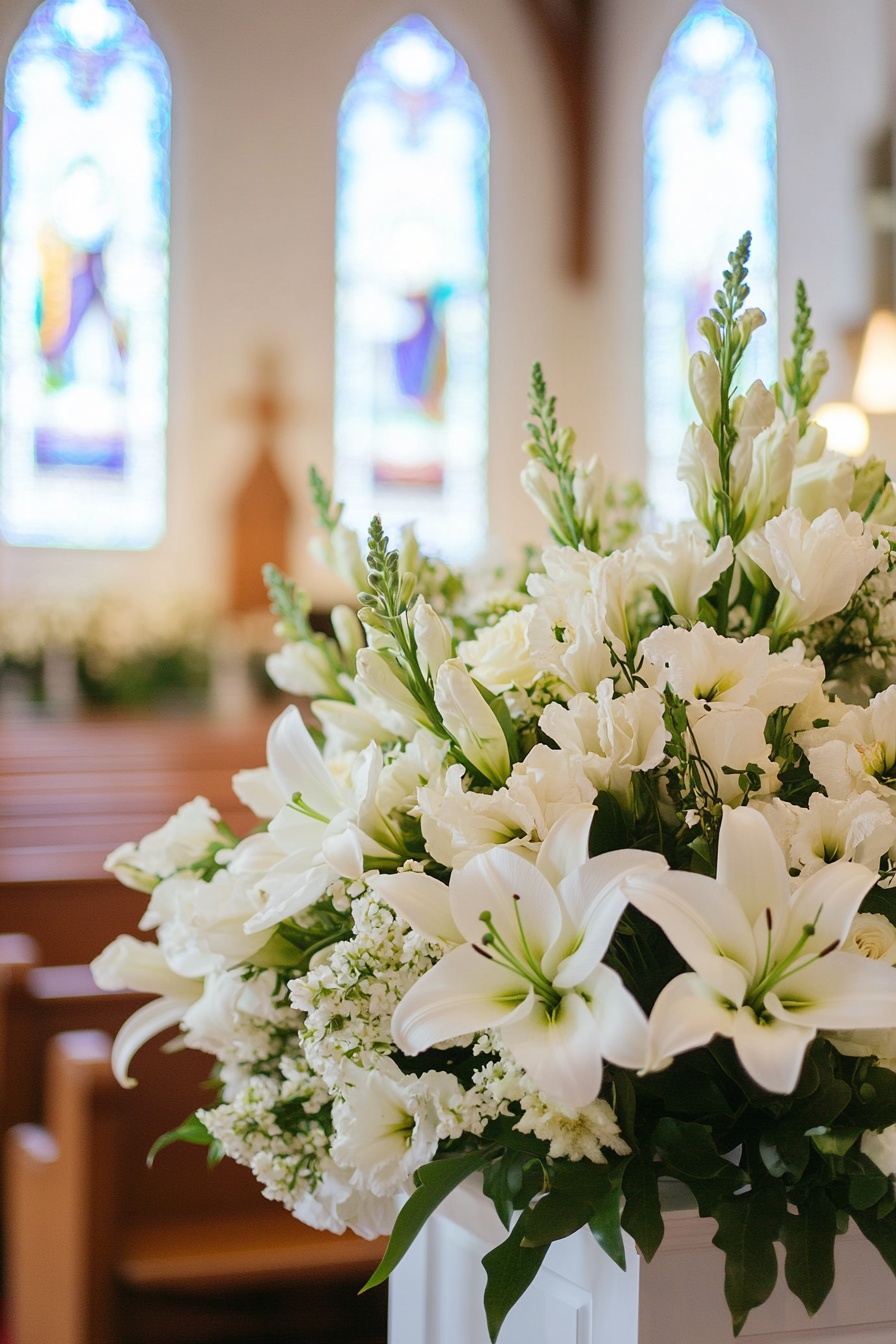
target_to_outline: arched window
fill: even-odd
[[[144,548],[156,542],[165,526],[165,437],[167,392],[168,214],[170,81],[165,60],[128,0],[48,0],[36,12],[12,52],[6,74],[3,134],[2,275],[0,286],[0,366],[2,370],[0,490],[0,530],[7,541],[20,544],[108,548]]]
[[[376,512],[393,538],[401,524],[417,519],[424,544],[450,561],[468,558],[482,545],[486,532],[487,362],[487,181],[489,130],[485,107],[462,58],[425,18],[414,14],[389,29],[363,57],[343,99],[339,119],[336,236],[336,366],[335,395],[336,491],[347,503],[346,521],[365,530]]]
[[[716,0],[698,0],[672,37],[648,99],[645,120],[645,356],[648,495],[658,511],[668,516],[682,516],[688,496],[674,476],[683,435],[694,414],[688,393],[687,364],[691,352],[705,347],[695,328],[698,318],[708,310],[728,255],[746,229],[753,233],[749,302],[765,311],[768,324],[755,335],[740,375],[743,387],[760,375],[768,382],[775,376],[777,353],[776,267],[777,263],[776,103],[772,68],[748,25]]]

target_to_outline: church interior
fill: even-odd
[[[87,967],[108,941],[137,929],[146,898],[102,868],[107,853],[156,829],[189,798],[206,797],[238,836],[258,822],[230,787],[235,771],[263,765],[268,724],[304,687],[272,684],[264,665],[280,646],[261,568],[272,563],[301,589],[310,625],[325,630],[332,605],[355,602],[351,556],[335,554],[334,507],[363,540],[374,513],[393,538],[414,521],[421,548],[455,565],[495,564],[513,575],[546,533],[537,505],[518,485],[532,365],[538,362],[583,458],[597,454],[623,498],[644,503],[649,528],[682,516],[676,459],[689,414],[680,401],[697,322],[740,235],[752,231],[752,298],[767,312],[754,375],[770,380],[789,339],[797,280],[806,282],[817,345],[828,352],[829,444],[896,463],[896,5],[885,0],[599,0],[428,0],[419,12],[382,0],[2,0],[0,68],[5,70],[0,277],[0,1129],[10,1132],[3,1167],[1,1344],[386,1344],[386,1288],[357,1297],[385,1243],[307,1229],[261,1197],[251,1173],[185,1142],[144,1156],[200,1104],[209,1058],[143,1046],[130,1092],[113,1081],[108,1041],[147,994],[98,990]],[[874,324],[884,345],[873,387],[863,383]]]

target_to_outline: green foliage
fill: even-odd
[[[318,524],[327,532],[332,533],[341,520],[344,504],[334,501],[333,491],[325,483],[316,468],[312,466],[309,472],[309,483],[311,495],[317,517]]]
[[[183,1142],[194,1145],[207,1147],[208,1151],[207,1162],[211,1169],[222,1160],[224,1153],[220,1144],[209,1132],[197,1113],[193,1113],[174,1129],[165,1133],[155,1140],[147,1156],[147,1166],[152,1167],[156,1157],[162,1150],[177,1142]]]
[[[414,1175],[416,1188],[398,1214],[383,1260],[361,1291],[366,1291],[385,1281],[406,1253],[425,1223],[447,1196],[466,1178],[484,1167],[497,1153],[492,1147],[443,1156],[417,1169]]]

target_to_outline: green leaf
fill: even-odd
[[[720,1155],[713,1140],[710,1127],[699,1123],[682,1121],[666,1116],[659,1121],[654,1132],[654,1142],[666,1173],[688,1183],[690,1179],[709,1180],[721,1177],[735,1181],[742,1186],[747,1178],[740,1168]]]
[[[597,793],[595,802],[597,810],[591,827],[589,851],[592,856],[600,855],[614,850],[628,848],[630,841],[629,828],[622,808],[615,796],[607,791],[602,790]]]
[[[522,1233],[521,1245],[525,1248],[541,1246],[567,1237],[589,1222],[594,1206],[591,1201],[578,1195],[552,1191],[528,1208],[521,1217]]]
[[[714,1213],[719,1226],[712,1242],[725,1252],[725,1294],[731,1315],[735,1335],[739,1334],[751,1310],[767,1300],[775,1286],[778,1269],[774,1243],[779,1236],[786,1203],[784,1189],[778,1182],[754,1187],[754,1189],[718,1206]]]
[[[890,1191],[890,1180],[869,1161],[866,1169],[851,1177],[849,1184],[849,1202],[854,1210],[866,1210],[877,1204]]]
[[[502,1325],[508,1313],[533,1281],[549,1249],[549,1243],[533,1247],[522,1246],[524,1217],[521,1217],[506,1240],[484,1256],[482,1262],[487,1274],[484,1302],[490,1341],[495,1344]]]
[[[614,1092],[613,1106],[622,1135],[629,1144],[635,1146],[636,1093],[631,1078],[621,1069],[615,1069],[612,1078]]]
[[[837,1233],[836,1210],[823,1190],[815,1189],[800,1203],[797,1214],[786,1213],[781,1227],[781,1238],[786,1252],[785,1275],[788,1286],[804,1305],[809,1315],[814,1315],[822,1305],[834,1282],[834,1244]]]
[[[864,1130],[852,1129],[832,1131],[820,1125],[817,1129],[811,1129],[807,1131],[806,1135],[818,1152],[825,1156],[843,1157],[852,1148]]]
[[[863,1234],[876,1248],[892,1272],[896,1275],[896,1209],[881,1219],[876,1218],[872,1210],[853,1210],[852,1215],[853,1219]]]
[[[216,1166],[224,1155],[219,1143],[211,1134],[196,1113],[187,1117],[181,1125],[157,1138],[148,1153],[146,1161],[148,1167],[152,1167],[156,1156],[164,1149],[177,1142],[183,1142],[209,1148],[208,1159],[209,1166]]]
[[[621,1190],[617,1187],[611,1189],[593,1205],[594,1211],[588,1222],[589,1229],[598,1243],[620,1269],[626,1270],[626,1259],[620,1221],[620,1206]]]
[[[483,1173],[483,1193],[491,1200],[502,1223],[509,1230],[514,1210],[524,1208],[544,1185],[543,1172],[539,1161],[524,1152],[506,1150],[499,1159],[488,1166]]]
[[[632,1236],[645,1259],[649,1262],[662,1242],[664,1227],[659,1198],[657,1165],[644,1155],[634,1155],[628,1164],[623,1176],[622,1189],[625,1200],[621,1216],[621,1226]]]
[[[398,1214],[386,1251],[380,1264],[361,1291],[366,1291],[385,1281],[406,1253],[424,1224],[446,1197],[468,1176],[487,1165],[498,1154],[496,1147],[440,1158],[419,1168],[414,1177],[417,1187]]]

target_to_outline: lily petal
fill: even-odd
[[[588,861],[590,833],[596,809],[593,805],[581,804],[569,808],[547,832],[537,854],[536,867],[555,889],[563,879],[576,868]]]
[[[323,863],[307,868],[302,857],[290,855],[272,868],[252,889],[266,898],[264,907],[251,916],[244,926],[244,932],[251,934],[274,926],[305,908],[321,897],[329,884],[338,876],[329,864]]]
[[[182,1000],[163,997],[144,1005],[128,1018],[118,1032],[112,1045],[111,1064],[114,1077],[122,1087],[129,1088],[136,1086],[137,1080],[128,1075],[129,1065],[140,1048],[154,1036],[180,1021],[190,1004]]]
[[[751,1009],[744,1007],[739,1010],[734,1020],[732,1035],[738,1057],[745,1070],[758,1084],[769,1092],[787,1094],[792,1093],[799,1079],[806,1050],[816,1034],[812,1027],[782,1021],[777,1016],[759,1021]],[[765,1006],[770,1007],[767,997]]]
[[[797,971],[778,984],[777,993],[766,993],[764,1004],[768,1012],[783,1020],[827,1030],[848,1030],[867,1027],[884,1028],[896,1027],[896,969],[881,962],[848,953],[834,952]]]
[[[652,1009],[648,1026],[648,1060],[644,1071],[650,1073],[666,1068],[675,1056],[706,1044],[716,1036],[731,1036],[735,1014],[700,976],[685,972],[669,982],[661,992]]]
[[[599,1025],[601,1052],[606,1059],[624,1068],[643,1069],[648,1059],[648,1020],[641,1007],[614,970],[601,963],[589,979],[587,988],[591,1009]]]
[[[688,964],[704,978],[717,992],[736,1005],[742,1003],[749,982],[756,968],[756,948],[751,927],[736,898],[726,887],[706,876],[678,871],[661,873],[634,871],[623,879],[623,888],[631,903],[660,927]]]
[[[268,766],[240,770],[233,776],[232,786],[235,796],[258,817],[266,820],[273,818],[286,801],[288,796],[281,793]]]
[[[816,930],[813,942],[820,950],[834,942],[843,942],[848,935],[851,923],[864,897],[878,879],[878,875],[861,864],[842,859],[817,870],[800,885],[794,895],[790,925],[795,935],[799,926],[814,922]]]
[[[399,1004],[392,1017],[392,1035],[401,1050],[412,1056],[434,1045],[468,1033],[505,1024],[529,1011],[534,1000],[533,991],[520,977],[475,952],[472,946],[465,944],[450,952],[414,984]]]
[[[506,1023],[501,1029],[501,1038],[538,1090],[566,1105],[581,1108],[592,1102],[600,1090],[603,1070],[598,1027],[590,1008],[577,993],[562,996],[559,1006],[552,1012],[539,1000],[524,1019]]]
[[[322,816],[330,818],[346,807],[348,800],[327,768],[296,706],[290,705],[274,721],[269,731],[267,741],[267,759],[274,780],[283,797],[288,799],[298,792],[310,808]]]
[[[414,930],[426,937],[438,939],[451,945],[459,944],[464,941],[452,917],[447,885],[424,873],[408,872],[399,874],[370,877],[369,884],[378,897],[403,917]]]
[[[765,817],[755,809],[741,807],[734,809],[725,808],[719,838],[717,880],[735,894],[751,926],[770,908],[774,917],[781,915],[789,902],[791,888],[783,853]]]
[[[485,929],[480,916],[487,911],[491,914],[495,929],[515,955],[524,960],[528,959],[520,931],[521,921],[529,951],[536,962],[540,962],[560,931],[562,924],[561,908],[554,890],[533,864],[501,845],[473,857],[462,869],[453,871],[449,891],[451,911],[458,929],[469,943],[481,943]]]
[[[620,880],[631,871],[667,871],[668,864],[660,854],[630,849],[623,849],[598,856],[590,860],[563,879],[558,890],[565,916],[564,927],[545,959],[545,971],[558,988],[571,988],[584,980],[604,956],[620,917],[629,901]],[[571,943],[575,949],[564,957]],[[559,961],[554,973],[554,958]]]

